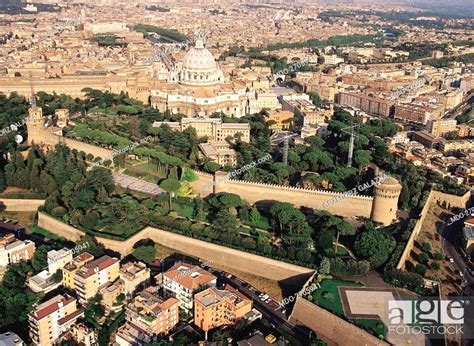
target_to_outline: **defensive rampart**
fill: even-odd
[[[426,217],[429,211],[431,203],[446,204],[447,207],[465,208],[470,199],[471,193],[469,190],[466,194],[462,196],[458,196],[444,193],[432,190],[429,195],[425,204],[420,214],[420,217],[417,222],[413,230],[400,259],[398,263],[397,268],[398,269],[404,270],[407,259],[410,257],[410,254],[415,244],[415,242],[421,230]]]
[[[32,211],[36,212],[38,208],[38,207],[43,205],[45,201],[44,200],[36,199],[14,199],[0,198],[0,203],[1,203],[5,206],[7,211],[22,212],[28,211],[28,212]]]
[[[213,175],[195,171],[194,172],[199,179],[192,183],[194,189],[199,195],[203,197],[212,193],[215,184],[215,192],[227,192],[237,194],[248,202],[252,204],[259,201],[274,201],[287,202],[299,207],[306,207],[316,209],[324,209],[322,206],[325,202],[338,197],[343,197],[342,193],[331,192],[320,190],[315,190],[278,185],[232,180],[215,181]],[[327,209],[330,213],[346,217],[358,216],[370,218],[373,202],[373,198],[369,196],[347,196],[332,205]]]
[[[306,274],[310,275],[314,270],[252,254],[203,241],[166,231],[151,227],[147,227],[130,238],[124,241],[113,240],[108,238],[96,237],[97,241],[113,251],[117,252],[124,256],[128,255],[133,251],[133,247],[138,241],[149,238],[157,243],[175,250],[192,256],[237,270],[246,272],[255,275],[278,281],[302,274]],[[38,225],[43,228],[57,235],[76,242],[85,233],[54,218],[39,211],[38,216]]]

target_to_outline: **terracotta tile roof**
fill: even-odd
[[[72,313],[58,320],[60,326],[61,325],[68,322],[69,321],[76,318],[84,313],[85,309],[84,307],[81,307]]]
[[[60,295],[59,295],[40,305],[39,305],[37,310],[33,312],[31,316],[37,320],[39,320],[49,315],[58,310],[62,307],[67,305],[74,301],[75,301],[75,299],[71,297],[64,297]]]
[[[176,298],[172,297],[170,297],[170,298],[163,302],[162,306],[161,304],[161,309],[164,310],[168,309],[174,305],[179,303],[179,302]]]
[[[77,274],[78,275],[85,278],[92,276],[96,271],[101,271],[109,267],[118,262],[118,259],[110,257],[110,256],[105,255],[100,258],[96,260],[85,265],[80,270]]]
[[[163,274],[167,277],[172,280],[177,282],[188,289],[193,291],[199,287],[207,284],[212,281],[216,279],[216,277],[207,271],[200,267],[185,263],[177,263],[166,272]]]
[[[80,262],[81,262],[95,258],[90,254],[91,253],[85,252],[79,255],[74,258],[75,262],[76,260]]]

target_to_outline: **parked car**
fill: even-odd
[[[450,256],[447,256],[447,259],[450,261],[448,262],[454,263],[454,258]]]
[[[268,304],[271,302],[271,298],[269,298],[265,300],[265,303]]]

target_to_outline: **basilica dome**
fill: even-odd
[[[195,47],[191,48],[183,60],[181,69],[179,72],[179,83],[187,85],[198,85],[202,86],[218,84],[224,82],[224,76],[213,56],[204,46],[202,39],[197,39],[196,42]]]
[[[183,68],[190,70],[212,70],[216,69],[217,65],[213,56],[210,51],[204,48],[202,40],[196,40],[196,46],[194,47],[188,52],[183,61]]]

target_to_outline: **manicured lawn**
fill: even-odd
[[[194,213],[195,205],[192,201],[188,201],[183,199],[173,199],[172,204],[173,210],[177,212],[180,216],[189,218],[193,218],[195,217]]]
[[[53,240],[61,241],[65,241],[66,239],[63,238],[58,236],[57,235],[42,228],[36,225],[34,225],[30,227],[31,232],[34,234],[36,234],[44,236],[46,238]]]
[[[375,319],[356,319],[355,318],[354,323],[374,332],[377,337],[381,335],[385,338],[387,333],[387,329],[383,322],[381,320]]]
[[[364,286],[356,282],[347,281],[339,280],[324,280],[320,283],[321,287],[316,290],[313,294],[314,302],[316,302],[319,306],[340,316],[344,315],[344,311],[338,289],[338,287],[343,287],[347,286],[354,287],[360,287]]]

